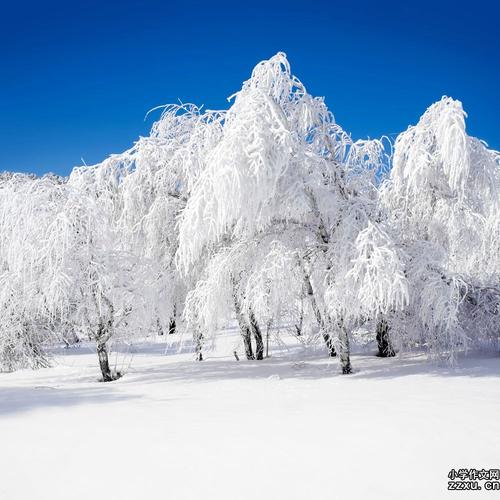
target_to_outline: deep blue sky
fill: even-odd
[[[0,5],[0,170],[67,173],[84,159],[87,164],[98,162],[111,153],[127,149],[138,136],[146,134],[153,120],[144,121],[145,113],[154,106],[178,101],[191,102],[213,108],[227,107],[226,97],[238,90],[257,62],[281,50],[287,53],[294,73],[303,81],[311,94],[325,97],[338,122],[356,138],[398,133],[417,120],[430,104],[446,94],[462,100],[469,115],[468,132],[487,141],[494,149],[500,149],[500,75],[499,2],[419,1],[382,2],[345,1],[256,1],[210,2],[176,1],[110,2],[103,1],[29,2],[3,0]]]

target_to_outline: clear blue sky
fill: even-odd
[[[154,106],[178,101],[191,102],[213,108],[227,107],[226,97],[238,90],[256,62],[285,50],[295,72],[313,95],[324,96],[337,121],[356,138],[397,133],[416,121],[428,105],[446,94],[461,100],[469,114],[469,132],[487,141],[494,149],[500,149],[500,75],[499,2],[479,0],[465,3],[434,0],[389,2],[377,1],[272,1],[194,2],[190,0],[166,1],[32,1],[3,1],[0,16],[0,170],[67,173],[84,158],[87,164],[98,162],[111,153],[127,149],[138,136],[146,134],[153,120],[144,121],[145,113]]]

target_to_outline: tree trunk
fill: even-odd
[[[174,304],[173,310],[173,314],[169,321],[168,334],[175,334],[176,332],[176,305]]]
[[[335,349],[333,340],[330,334],[324,331],[323,331],[322,335],[326,346],[327,348],[329,357],[333,357],[337,356],[336,350]]]
[[[175,334],[176,330],[176,322],[175,318],[171,318],[169,322],[168,333],[169,334]]]
[[[342,374],[352,374],[352,368],[350,360],[350,348],[348,334],[347,330],[344,325],[342,319],[339,323],[339,356],[342,372]]]
[[[256,345],[256,360],[263,360],[264,354],[264,345],[262,335],[259,327],[255,317],[251,310],[249,317],[250,323],[250,328],[253,333],[255,339]]]
[[[270,329],[272,324],[272,320],[269,320],[267,324],[266,331],[266,355],[265,353],[266,358],[269,358],[269,345],[270,333]]]
[[[242,330],[242,334],[245,351],[246,356],[247,360],[254,360],[255,358],[253,352],[251,340],[251,332],[250,328],[246,325],[241,325],[240,323],[240,329]]]
[[[236,316],[240,330],[242,336],[247,360],[254,360],[255,358],[253,352],[251,341],[251,336],[252,332],[243,315],[241,310],[241,306],[237,296],[236,285],[235,281],[233,279],[233,297],[234,305]]]
[[[112,337],[114,321],[114,306],[105,294],[101,294],[102,301],[108,308],[107,320],[105,316],[99,316],[99,323],[94,338],[97,344],[97,351],[103,382],[107,382],[115,380],[119,378],[122,375],[118,372],[112,373],[109,364],[107,345],[108,340]],[[95,292],[92,295],[95,304],[96,310],[100,310],[99,302]]]
[[[385,319],[380,319],[377,324],[376,331],[376,338],[378,346],[378,352],[377,356],[382,357],[391,357],[395,356],[395,352],[390,340],[389,331],[389,325]]]
[[[199,361],[203,361],[202,347],[203,341],[203,337],[202,333],[196,331],[195,336],[195,344],[196,360]]]
[[[331,335],[326,331],[326,324],[323,318],[323,315],[317,303],[313,290],[309,275],[305,273],[304,279],[307,293],[310,298],[312,308],[319,326],[321,333],[328,351],[329,357],[334,357],[337,355]]]
[[[297,324],[294,325],[297,337],[302,335],[303,321],[304,314],[303,297],[301,297],[300,310],[299,320]]]
[[[97,346],[97,351],[102,377],[103,382],[107,382],[115,380],[110,369],[108,355],[107,348],[105,343],[99,343]]]

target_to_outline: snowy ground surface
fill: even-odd
[[[54,368],[0,375],[0,500],[229,499],[383,499],[498,498],[499,492],[446,492],[448,471],[453,468],[500,468],[500,358],[492,354],[478,354],[463,360],[457,370],[430,364],[420,355],[381,360],[367,352],[352,356],[356,373],[350,376],[338,376],[338,366],[317,349],[305,351],[291,344],[272,351],[272,357],[261,362],[236,361],[231,352],[235,341],[234,334],[228,333],[204,362],[194,362],[192,354],[172,346],[166,352],[163,340],[136,345],[130,354],[125,348],[111,358],[118,368],[128,368],[124,378],[109,384],[97,383],[96,356],[89,346],[58,351]]]

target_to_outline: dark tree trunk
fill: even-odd
[[[386,320],[382,319],[378,321],[376,331],[376,338],[378,346],[378,352],[377,356],[382,357],[392,357],[396,354],[390,340],[389,331],[389,326]]]
[[[196,358],[197,361],[203,361],[202,347],[203,343],[203,337],[202,333],[198,332],[197,331],[195,340]]]
[[[298,324],[296,324],[294,325],[297,337],[302,335],[303,321],[304,312],[303,303],[303,298],[301,298],[300,314]]]
[[[326,332],[323,332],[322,334],[325,344],[326,345],[329,357],[333,357],[337,356],[337,354],[334,346],[334,342],[330,334]]]
[[[168,333],[169,334],[175,334],[176,330],[176,322],[175,318],[171,318],[169,322]]]
[[[176,305],[174,304],[173,310],[173,314],[169,322],[168,334],[175,334],[176,332]]]
[[[106,344],[97,344],[97,351],[102,377],[103,382],[113,381],[116,378],[114,378],[110,369],[107,349]]]
[[[109,382],[117,379],[122,375],[118,372],[112,372],[109,365],[107,345],[108,340],[111,338],[113,332],[114,318],[114,308],[112,303],[106,296],[105,294],[101,294],[102,302],[107,305],[108,311],[107,318],[104,316],[100,316],[97,330],[93,336],[97,344],[97,351],[103,382]],[[99,310],[99,303],[95,291],[92,295],[97,310]]]
[[[243,328],[240,324],[240,328],[242,328],[242,333],[243,341],[247,360],[255,360],[255,358],[253,352],[251,340],[251,332],[250,328],[243,324]]]
[[[252,330],[245,319],[243,315],[241,310],[241,306],[239,300],[237,296],[236,284],[233,279],[233,297],[234,305],[236,316],[242,337],[246,356],[247,360],[254,360],[255,358],[253,352],[251,340]]]
[[[310,298],[312,308],[314,313],[324,340],[325,344],[327,348],[329,357],[335,357],[337,354],[335,349],[333,340],[331,336],[326,330],[326,324],[321,311],[315,297],[310,279],[307,273],[304,278],[307,293]]]
[[[263,360],[264,354],[264,345],[262,335],[259,327],[253,312],[250,312],[249,318],[250,322],[250,327],[256,342],[256,360]]]
[[[343,374],[352,374],[352,368],[350,360],[350,348],[348,334],[347,330],[344,325],[343,321],[339,321],[339,355],[342,373]]]

